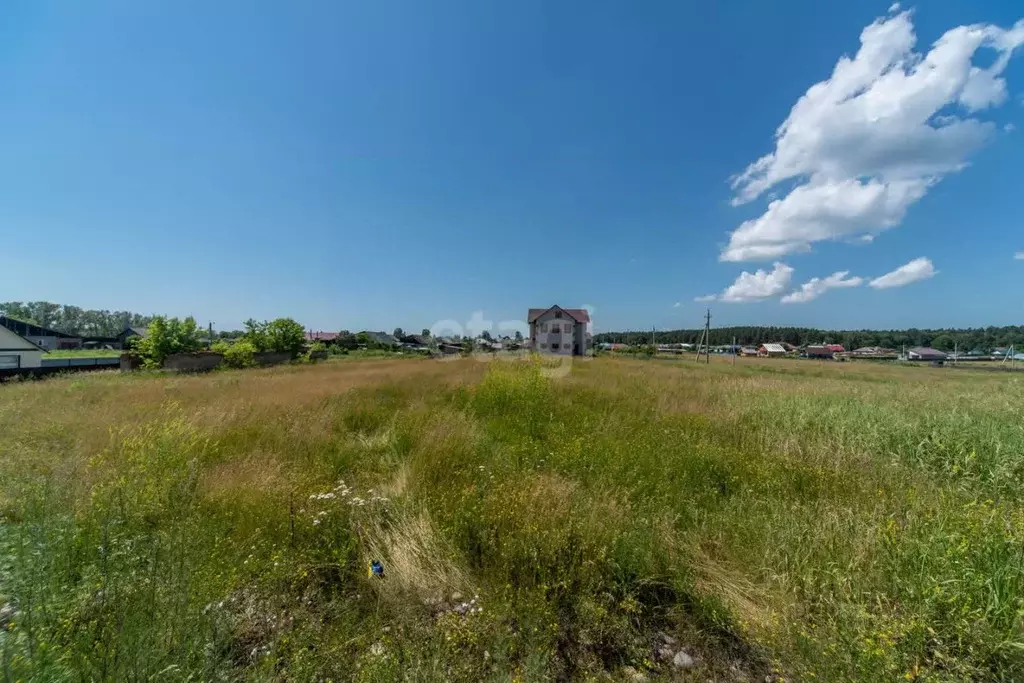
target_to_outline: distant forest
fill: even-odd
[[[35,302],[0,302],[0,314],[26,322],[73,335],[115,337],[127,327],[146,327],[154,317],[126,311],[91,310],[67,305],[62,305],[44,301]]]
[[[756,345],[769,342],[785,342],[797,346],[821,343],[839,343],[849,350],[869,346],[893,348],[924,346],[951,352],[957,344],[961,351],[982,350],[988,352],[994,348],[1015,345],[1024,351],[1024,326],[1014,326],[956,329],[856,330],[839,331],[794,327],[745,327],[711,328],[710,345],[726,345],[734,342],[743,345]],[[593,336],[595,343],[651,344],[652,331],[603,332]],[[698,343],[702,329],[655,331],[655,340],[657,344],[680,343]]]

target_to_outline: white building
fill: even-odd
[[[43,353],[45,353],[45,349],[3,326],[0,326],[0,371],[23,368],[37,368],[41,366]]]
[[[764,343],[758,349],[758,356],[767,357],[781,357],[787,354],[786,348],[779,343]]]
[[[528,320],[530,327],[530,343],[533,350],[541,353],[565,355],[586,355],[590,345],[590,335],[587,329],[590,319],[588,311],[584,309],[565,309],[556,305],[546,309],[541,308],[529,309]]]
[[[941,351],[932,348],[924,347],[916,347],[908,349],[906,353],[907,359],[912,360],[942,361],[947,359],[947,354]]]

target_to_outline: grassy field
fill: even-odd
[[[502,681],[584,680],[803,681],[1024,681],[1024,389],[1017,375],[750,359],[735,364],[605,359],[576,363],[568,377],[550,379],[536,363],[379,360],[178,377],[98,373],[0,387],[0,668],[5,680]],[[383,562],[384,577],[367,575],[373,558]]]
[[[103,349],[65,349],[61,350],[53,350],[48,352],[45,357],[50,359],[61,358],[86,358],[109,357],[119,357],[123,352],[119,350]]]

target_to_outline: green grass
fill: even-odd
[[[119,350],[103,349],[75,349],[71,350],[53,350],[48,352],[44,358],[86,358],[109,357],[119,357],[123,352]]]
[[[373,360],[187,377],[92,375],[0,387],[0,595],[20,610],[9,631],[0,631],[0,666],[9,680],[556,680],[629,679],[635,670],[693,681],[778,678],[801,681],[1011,681],[1024,679],[1024,399],[1016,375],[745,359],[733,364],[600,359],[576,363],[567,378],[549,378],[540,365],[518,362]],[[694,669],[676,670],[656,653],[666,635],[697,659]],[[384,579],[366,576],[370,559],[384,562]]]

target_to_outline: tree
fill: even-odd
[[[430,330],[426,328],[424,328],[421,333],[421,337],[422,336],[429,339],[432,335]]]
[[[270,351],[290,354],[294,357],[302,352],[306,343],[305,331],[302,325],[290,318],[278,318],[267,325],[267,334],[270,347]]]
[[[521,332],[522,331],[516,330],[514,335],[515,341],[520,342],[524,341],[523,340],[523,336]]]
[[[342,349],[349,350],[357,349],[359,343],[355,335],[346,330],[341,330],[335,340],[335,346]]]
[[[188,317],[182,320],[157,316],[150,323],[145,337],[135,338],[130,353],[142,359],[145,368],[160,368],[168,356],[179,353],[193,353],[201,349],[200,332],[194,318]]]
[[[268,343],[266,333],[267,322],[259,322],[251,318],[243,323],[245,330],[243,338],[252,344],[258,352],[267,350]]]
[[[115,337],[127,327],[146,327],[153,317],[125,311],[88,310],[68,305],[62,305],[44,301],[26,302],[8,302],[0,303],[0,314],[13,318],[73,335]]]
[[[392,333],[395,338],[400,339],[405,336],[403,329],[401,327],[398,327],[394,328],[393,333]]]
[[[481,338],[485,340],[486,341],[492,341],[492,337],[489,331],[485,330],[481,333]]]
[[[258,352],[265,352],[288,353],[295,357],[303,351],[306,342],[305,331],[301,324],[290,318],[279,318],[269,322],[260,322],[250,319],[244,323],[246,330],[243,338],[251,343]]]

